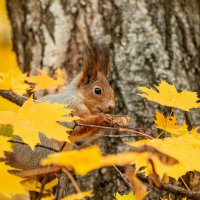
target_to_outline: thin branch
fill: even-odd
[[[138,135],[146,137],[150,139],[154,139],[156,138],[145,133],[138,131],[134,130],[136,129],[131,127],[124,128],[126,127],[118,127],[119,129],[119,131],[124,132],[132,132],[138,134]]]
[[[0,96],[1,96],[14,103],[20,106],[22,106],[27,99],[28,98],[18,95],[12,91],[10,90],[0,90]]]
[[[188,191],[191,191],[189,187],[186,183],[182,177],[180,178],[184,185]]]
[[[47,182],[47,178],[48,180],[47,176],[44,176],[42,179],[41,183],[41,187],[38,199],[39,200],[43,199],[42,198],[45,187],[45,186]]]
[[[173,184],[168,184],[161,182],[160,183],[160,188],[156,187],[156,188],[166,191],[175,195],[189,198],[196,200],[199,200],[200,198],[200,192],[196,192],[185,190],[185,189],[178,186],[172,185]],[[141,174],[137,174],[137,177],[144,182],[148,184],[149,184],[149,182],[148,178],[144,177],[145,176]]]
[[[132,186],[131,185],[124,175],[119,169],[119,168],[114,165],[113,166],[114,168],[118,173],[124,182],[126,186],[132,190]]]
[[[102,134],[101,137],[105,137],[118,138],[131,137],[137,137],[140,135],[134,134],[122,134],[118,135],[108,134]],[[98,134],[97,133],[97,135],[98,135]]]
[[[177,186],[175,186],[171,184],[167,184],[160,181],[160,187],[158,187],[154,186],[158,189],[160,189],[168,192],[178,196],[181,196],[189,198],[196,200],[199,200],[200,198],[200,192],[196,192],[185,190],[184,188]],[[127,186],[131,188],[131,186],[127,179],[126,178],[120,170],[115,166],[113,166],[117,172],[118,172],[120,176],[124,181]],[[142,174],[138,173],[137,172],[137,177],[142,181],[148,184],[149,184],[149,179]]]
[[[60,172],[58,177],[59,181],[56,187],[55,192],[55,200],[59,200],[65,196],[66,192],[66,188],[68,179],[69,179],[67,175],[62,171]]]
[[[33,169],[22,171],[16,172],[16,175],[22,178],[26,178],[28,177],[42,175],[52,173],[56,173],[62,170],[61,169],[61,168],[57,166],[47,166],[49,167],[45,167]]]
[[[72,183],[78,194],[79,192],[81,194],[82,193],[80,188],[75,180],[68,170],[65,168],[63,168],[63,171],[68,177]],[[81,199],[86,199],[84,197]]]
[[[142,132],[137,131],[133,128],[129,127],[125,128],[126,127],[110,127],[100,126],[88,124],[79,123],[81,124],[78,124],[78,126],[83,126],[93,128],[97,128],[109,130],[116,130],[126,132],[133,132],[142,136],[149,137],[147,138],[153,139],[155,138]]]
[[[70,173],[66,168],[63,168],[64,173],[66,174],[72,183],[77,192],[77,193],[81,193],[81,191],[77,183],[73,177]]]

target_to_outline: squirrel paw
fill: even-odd
[[[111,115],[107,114],[99,114],[99,116],[97,120],[98,120],[97,123],[102,126],[107,126],[112,127],[113,125],[113,119]]]

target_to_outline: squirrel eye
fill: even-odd
[[[99,87],[95,87],[94,89],[94,93],[98,95],[101,95],[102,91],[103,90]]]

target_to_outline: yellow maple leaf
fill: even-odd
[[[48,157],[42,160],[41,163],[43,165],[49,165],[53,164],[61,166],[69,167],[73,167],[76,172],[81,175],[84,175],[90,171],[94,169],[96,169],[100,167],[101,153],[98,147],[96,146],[92,146],[94,147],[89,147],[79,150],[70,151],[66,152],[62,152],[48,155]]]
[[[198,136],[198,129],[200,128],[199,126],[195,127],[190,130],[188,130],[188,127],[185,120],[183,124],[184,125],[180,125],[176,124],[177,120],[175,116],[171,116],[171,115],[166,117],[161,113],[160,112],[156,112],[156,116],[155,114],[156,119],[154,121],[156,125],[157,128],[164,130],[172,134],[172,136],[180,136],[186,134],[193,134],[194,136]]]
[[[41,192],[42,184],[43,183],[39,182],[38,178],[34,177],[32,178],[31,178],[24,180],[20,182],[21,184],[26,190],[31,191]],[[53,187],[57,185],[58,183],[58,179],[56,179],[58,178],[54,179],[51,181],[45,184],[43,189],[43,193],[47,193],[51,191]]]
[[[17,70],[10,70],[9,72],[5,73],[0,73],[0,90],[11,90],[16,93],[20,95],[25,94],[28,89],[29,91],[30,87],[27,83],[23,82],[25,81],[27,76],[25,76],[27,75],[22,73]]]
[[[136,170],[138,170],[142,167],[146,167],[145,173],[148,175],[152,173],[152,168],[149,163],[149,159],[151,159],[155,166],[155,169],[158,175],[162,178],[166,175],[177,179],[189,171],[200,171],[200,162],[196,162],[200,154],[200,136],[198,137],[191,134],[189,134],[173,138],[158,139],[146,140],[142,140],[132,143],[126,143],[137,148],[140,151],[130,151],[117,154],[113,154],[102,156],[98,147],[89,147],[81,150],[77,150],[66,152],[62,152],[49,155],[44,159],[41,162],[42,165],[50,165],[54,164],[63,167],[72,167],[79,175],[84,175],[90,171],[104,166],[123,165],[129,164],[133,163],[136,164]],[[148,148],[144,145],[148,145]]]
[[[40,69],[36,69],[40,72],[41,75],[37,76],[32,76],[26,78],[28,79],[26,79],[28,82],[36,84],[36,85],[33,90],[33,91],[42,90],[54,87],[58,87],[64,85],[64,79],[61,71],[59,67],[56,71],[57,79],[54,79],[51,77],[44,71]]]
[[[116,200],[136,200],[136,198],[134,194],[132,193],[134,192],[131,192],[128,194],[121,195],[117,192],[115,196]]]
[[[146,156],[141,157],[141,156],[142,155],[136,152],[130,151],[117,154],[112,154],[104,156],[102,156],[100,150],[97,146],[92,146],[94,147],[88,147],[81,150],[75,150],[66,152],[62,152],[48,155],[47,158],[42,159],[40,164],[45,166],[48,165],[53,165],[51,164],[57,165],[61,167],[72,167],[75,171],[77,173],[81,175],[84,175],[90,171],[104,166],[123,165],[129,164],[133,163],[134,160],[139,160],[140,158],[143,164],[145,160],[146,164],[152,155],[157,158],[157,155],[153,155],[151,152],[141,153]]]
[[[23,141],[29,145],[33,148],[39,141],[38,133],[40,132],[44,133],[47,137],[57,139],[55,140],[65,141],[69,142],[68,136],[69,135],[65,132],[71,129],[65,127],[58,123],[58,121],[65,122],[70,122],[74,120],[79,119],[79,117],[69,117],[69,113],[71,113],[72,109],[66,109],[66,104],[58,104],[56,103],[52,104],[48,102],[43,102],[38,104],[34,103],[33,99],[30,99],[25,102],[22,107],[18,108],[17,112],[9,111],[0,111],[0,124],[11,124],[13,127],[14,134],[18,135],[22,137]]]
[[[133,162],[135,153],[133,152],[122,152],[124,153],[115,154],[111,154],[107,155],[102,158],[101,159],[101,166],[107,166],[118,165],[123,166],[121,165],[131,164],[129,163]]]
[[[100,150],[97,146],[92,146],[94,147],[88,147],[80,150],[76,150],[65,152],[61,152],[53,154],[48,155],[47,158],[42,159],[40,164],[45,166],[48,165],[53,165],[51,164],[57,165],[61,167],[72,167],[75,171],[77,173],[81,175],[84,175],[90,171],[104,166],[122,165],[131,164],[135,159],[139,159],[142,157],[138,153],[130,151],[117,154],[112,154],[104,156],[102,156]],[[144,161],[148,162],[148,160],[152,155],[153,154],[148,152],[145,154],[147,158],[142,158],[142,161]]]
[[[11,150],[11,145],[8,141],[10,138],[0,135],[0,158],[4,157],[4,151],[11,151],[12,149]]]
[[[10,101],[0,96],[0,110],[5,110],[3,111],[8,110],[6,111],[10,110],[15,111],[19,109],[19,106],[17,104],[13,103]]]
[[[3,200],[12,200],[12,197],[5,196],[4,194],[0,193],[0,199]]]
[[[53,195],[45,197],[43,197],[42,200],[54,200],[55,199]]]
[[[145,87],[139,87],[138,89],[145,93],[146,94],[139,94],[139,95],[144,97],[151,101],[157,102],[158,103],[162,105],[166,105],[166,106],[178,108],[185,111],[190,111],[190,109],[194,108],[198,108],[200,107],[200,103],[198,103],[196,102],[200,100],[197,96],[197,93],[195,92],[186,91],[178,92],[177,91],[175,87],[162,80],[161,79],[161,83],[158,86],[154,86],[157,88],[158,92],[155,90],[151,88],[150,89]]]
[[[26,192],[22,186],[21,186],[20,182],[22,179],[14,175],[9,173],[8,170],[14,169],[6,165],[2,162],[0,162],[0,183],[4,183],[6,179],[7,180],[10,180],[5,183],[6,184],[1,184],[0,190],[0,194],[1,193],[6,196],[13,196],[15,194],[26,194]]]
[[[83,192],[70,195],[63,198],[61,199],[64,200],[80,200],[85,198],[86,197],[91,197],[92,195],[92,190],[88,191]]]
[[[200,128],[200,126],[196,126],[198,127],[194,127],[188,132],[194,136],[199,137],[199,132],[198,131]]]
[[[175,116],[171,116],[171,115],[166,117],[161,113],[160,112],[156,112],[155,118],[156,116],[156,118],[154,122],[155,122],[157,128],[164,130],[172,134],[177,135],[181,135],[189,133],[188,128],[188,127],[185,121],[184,121],[183,125],[180,125],[176,124],[177,121]]]
[[[146,144],[155,148],[161,152],[178,160],[178,163],[174,165],[166,165],[159,161],[158,157],[157,157],[152,154],[149,158],[149,153],[141,153],[137,158],[136,156],[133,158],[136,165],[137,170],[138,169],[145,166],[147,167],[145,171],[147,176],[151,170],[151,169],[148,168],[148,159],[150,158],[153,160],[157,174],[162,178],[165,174],[176,179],[177,179],[189,171],[200,171],[200,162],[197,162],[198,159],[200,155],[200,136],[195,136],[191,134],[187,134],[182,136],[170,138],[159,139],[145,140],[141,140],[133,143],[131,142],[127,142],[127,145],[128,144],[135,147]]]

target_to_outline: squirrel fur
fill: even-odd
[[[96,133],[100,128],[93,128],[81,126],[77,126],[78,123],[91,124],[101,126],[113,126],[112,117],[109,115],[104,113],[111,109],[115,107],[114,93],[113,90],[109,84],[107,78],[109,67],[109,49],[104,45],[91,44],[91,46],[87,46],[86,51],[87,56],[84,64],[83,69],[66,87],[63,92],[56,94],[52,95],[48,95],[37,100],[37,103],[45,102],[66,104],[70,105],[67,107],[74,109],[73,115],[78,116],[82,119],[81,120],[71,123],[65,125],[73,129],[69,137],[72,143]],[[60,150],[64,142],[55,141],[57,140],[47,138],[44,133],[39,133],[41,145],[37,145],[33,151],[28,145],[16,142],[13,146],[13,152],[5,152],[6,159],[8,164],[16,168],[27,170],[41,167],[39,164],[40,160],[45,157],[49,154]],[[22,141],[17,135],[15,138],[16,141]],[[55,148],[55,151],[50,150]]]

